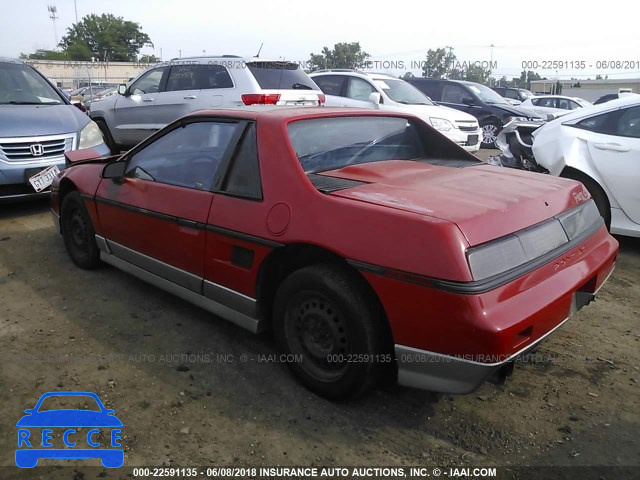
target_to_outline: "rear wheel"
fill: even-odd
[[[66,195],[63,200],[61,210],[61,218],[62,232],[66,250],[73,261],[76,265],[84,269],[94,269],[100,265],[99,250],[95,238],[95,233],[90,217],[78,192],[74,191]]]
[[[606,224],[608,230],[610,229],[611,219],[611,207],[607,195],[598,183],[586,175],[582,174],[579,172],[568,169],[561,174],[562,177],[568,178],[582,182],[589,192]]]
[[[496,148],[495,142],[499,133],[502,129],[502,125],[500,125],[497,121],[493,120],[481,124],[482,135],[482,139],[481,148]]]
[[[288,364],[294,375],[310,390],[324,397],[335,399],[358,396],[373,386],[379,376],[381,365],[390,363],[390,355],[384,358],[386,333],[384,320],[376,301],[366,289],[357,275],[338,264],[327,263],[307,267],[295,272],[285,279],[277,291],[274,306],[274,334],[280,349],[292,359]]]

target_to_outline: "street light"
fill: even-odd
[[[491,48],[490,53],[490,63],[489,67],[491,68],[493,64],[493,54],[494,44],[491,44],[490,47]],[[490,73],[489,79],[490,87],[492,84],[492,77]]]
[[[57,7],[53,5],[48,5],[47,7],[49,14],[50,17],[53,23],[54,33],[55,43],[56,48],[58,44],[58,40],[56,26],[56,21],[59,17],[57,15]]]

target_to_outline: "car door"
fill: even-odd
[[[206,225],[213,196],[212,190],[216,177],[237,140],[238,121],[200,120],[196,117],[188,122],[177,126],[160,137],[141,145],[126,156],[126,173],[123,179],[102,179],[97,192],[97,208],[101,226],[109,248],[114,255],[127,262],[190,290],[201,293],[206,243]]]
[[[237,102],[241,102],[241,95],[234,84],[233,80],[226,66],[218,64],[209,64],[207,65],[198,65],[196,68],[196,85],[199,90],[198,109],[206,109],[217,108],[223,106],[233,105]]]
[[[447,83],[443,86],[442,95],[442,99],[439,103],[444,105],[470,114],[477,117],[481,114],[482,108],[478,99],[465,88],[461,85],[454,83]]]
[[[266,239],[250,234],[254,232],[265,234],[267,229],[278,234],[287,226],[290,210],[286,204],[266,205],[263,199],[257,141],[256,126],[255,122],[246,122],[236,151],[231,158],[223,176],[219,176],[218,183],[214,186],[215,194],[207,221],[207,242],[205,260],[205,274],[203,292],[206,297],[234,310],[232,321],[255,332],[258,328],[256,302],[256,288],[259,269],[266,257],[277,245]]]
[[[586,139],[590,156],[606,187],[628,217],[634,222],[640,224],[640,191],[638,187],[640,183],[640,106],[634,106],[607,113],[581,121],[575,125],[588,131],[580,136]]]
[[[325,105],[329,107],[344,106],[343,102],[346,89],[347,76],[343,75],[320,75],[312,77],[312,79],[318,86],[326,96]]]
[[[169,68],[165,66],[149,70],[128,87],[127,92],[116,100],[114,108],[115,126],[110,130],[114,139],[118,144],[129,146],[135,145],[159,129],[163,125],[158,120],[158,106],[155,102],[164,85]]]
[[[155,115],[155,122],[163,127],[175,120],[199,109],[199,104],[201,96],[201,90],[197,84],[197,71],[200,66],[195,64],[171,65],[168,75],[165,88],[157,96],[154,109]]]

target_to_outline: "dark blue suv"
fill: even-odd
[[[506,123],[514,119],[529,120],[543,120],[530,112],[512,105],[504,98],[490,88],[474,82],[444,79],[424,78],[410,78],[406,80],[428,96],[435,102],[470,114],[476,117],[482,130],[482,148],[494,148],[496,137]]]

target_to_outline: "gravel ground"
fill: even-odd
[[[38,468],[28,471],[13,468],[17,431],[15,424],[25,408],[31,408],[43,392],[65,389],[96,392],[108,408],[114,408],[122,423],[126,466],[292,465],[420,465],[463,466],[552,465],[557,466],[640,465],[639,347],[638,314],[640,310],[640,239],[619,238],[621,249],[617,268],[595,302],[583,309],[541,347],[531,362],[517,365],[513,376],[503,385],[486,384],[469,396],[451,396],[395,387],[374,391],[358,401],[334,404],[308,393],[291,378],[284,365],[271,362],[268,355],[276,352],[269,336],[257,337],[109,266],[90,272],[74,268],[52,224],[46,201],[0,207],[0,404],[0,456],[0,478],[117,478],[125,473],[97,468],[82,474],[80,465],[100,465],[98,461],[63,461],[79,469],[55,469],[56,462],[43,460]]]

